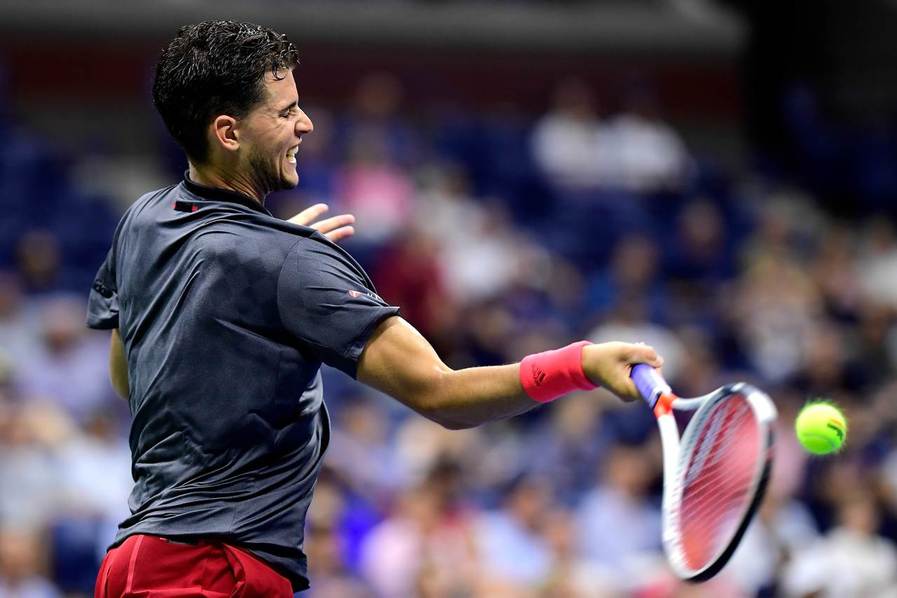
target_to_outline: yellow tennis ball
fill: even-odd
[[[816,455],[824,455],[839,451],[845,442],[847,434],[847,424],[843,413],[835,406],[826,402],[815,402],[806,404],[799,413],[795,422],[795,431],[800,444],[809,452]]]

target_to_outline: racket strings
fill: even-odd
[[[698,570],[708,565],[728,544],[739,525],[741,516],[752,496],[752,488],[761,453],[756,419],[751,408],[743,397],[735,395],[717,404],[699,424],[692,451],[684,456],[686,467],[680,478],[682,486],[678,520],[681,557],[689,568]]]

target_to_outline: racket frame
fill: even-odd
[[[706,581],[713,577],[723,568],[737,548],[764,496],[772,466],[774,435],[773,424],[777,416],[775,406],[767,395],[751,385],[742,382],[725,386],[710,394],[693,399],[674,399],[671,403],[672,411],[657,416],[664,453],[663,542],[668,559],[675,573],[684,580],[695,582]],[[695,455],[691,450],[698,441],[698,432],[702,426],[703,421],[716,405],[736,394],[741,395],[752,410],[757,423],[757,442],[762,454],[760,463],[756,466],[749,490],[751,498],[738,514],[738,524],[730,539],[704,567],[696,570],[686,565],[679,543],[679,509],[684,489],[681,478]],[[680,438],[677,425],[672,410],[682,410],[695,412]],[[668,458],[667,443],[673,443]],[[669,484],[666,475],[673,479]]]
[[[764,392],[749,384],[741,382],[724,386],[703,396],[692,398],[680,398],[675,395],[660,374],[648,366],[635,366],[643,370],[638,377],[634,377],[644,399],[656,416],[661,437],[664,475],[662,502],[662,540],[667,559],[674,573],[683,580],[693,582],[705,581],[713,577],[723,568],[737,548],[764,496],[773,460],[774,425],[777,415],[773,402]],[[690,460],[695,456],[691,451],[698,439],[697,435],[703,421],[717,404],[735,394],[742,395],[753,412],[757,423],[758,445],[763,453],[760,464],[756,467],[750,487],[752,497],[738,515],[739,522],[731,538],[705,566],[696,570],[686,565],[680,546],[679,527],[679,509],[683,493],[682,476],[690,461],[683,461],[683,454]],[[681,436],[673,411],[695,411]]]

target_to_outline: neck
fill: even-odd
[[[223,172],[220,168],[210,165],[197,166],[192,162],[188,162],[189,166],[188,170],[190,179],[194,182],[204,186],[234,191],[256,200],[260,205],[264,205],[264,201],[266,194],[256,187],[248,177]]]

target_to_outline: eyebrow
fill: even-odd
[[[297,98],[279,110],[279,112],[284,112],[295,106],[298,106],[298,100],[299,102],[298,96]]]

